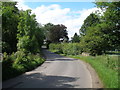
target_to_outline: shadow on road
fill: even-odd
[[[73,88],[78,86],[79,85],[75,84],[75,80],[76,82],[79,78],[78,77],[68,76],[61,75],[61,77],[58,73],[58,75],[54,74],[52,75],[48,74],[44,74],[44,73],[39,71],[39,68],[38,71],[35,71],[35,70],[31,72],[28,72],[18,77],[8,81],[9,82],[3,83],[3,88]],[[45,63],[51,63],[51,61],[68,61],[66,62],[71,61],[76,61],[77,59],[68,58],[57,54],[51,52],[46,49],[45,50],[44,48],[43,53],[45,56],[47,62]],[[58,72],[59,74],[59,71]]]
[[[79,59],[70,59],[64,58],[66,59],[62,58],[56,59],[57,58],[53,59],[46,59],[46,61],[74,61]]]
[[[69,83],[72,82],[73,82],[77,80],[78,78],[69,77],[65,76],[57,76],[49,75],[45,75],[38,73],[31,73],[33,74],[25,75],[24,75],[22,79],[21,79],[15,84],[9,87],[10,88],[74,88],[76,86],[78,85],[73,85]],[[6,88],[5,84],[3,84],[3,88]]]
[[[62,56],[61,55],[48,51],[47,49],[43,49],[42,51],[47,62],[48,61],[74,61],[79,59],[66,58],[68,57]]]

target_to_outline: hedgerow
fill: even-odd
[[[53,43],[49,45],[50,52],[51,51],[59,53],[62,53],[68,55],[77,55],[82,53],[82,49],[79,44],[80,43],[68,43],[54,44]]]

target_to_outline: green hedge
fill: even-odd
[[[59,53],[63,53],[62,46],[64,45],[60,44],[55,44],[51,43],[49,46],[49,49],[54,52]]]
[[[49,45],[49,47],[50,51],[54,52],[61,53],[68,55],[78,55],[82,53],[82,48],[81,48],[79,43],[68,43],[54,44],[53,43]]]
[[[10,54],[12,55],[7,55],[7,53],[4,53],[2,64],[2,77],[3,81],[14,77],[19,75],[27,71],[33,70],[35,68],[39,65],[41,65],[44,61],[43,57],[42,59],[40,55],[40,54],[35,55],[30,53],[27,55],[23,52],[21,51],[19,51],[15,53]]]
[[[105,52],[101,50],[101,51],[97,49],[97,47],[92,48],[92,46],[91,48],[89,44],[77,43],[56,43],[58,44],[54,43],[51,43],[49,46],[49,50],[56,53],[61,54],[61,53],[67,55],[78,55],[82,53],[83,52],[90,53],[88,54],[94,56],[98,55],[105,54]]]

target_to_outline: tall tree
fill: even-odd
[[[103,14],[100,18],[100,20],[98,17],[99,20],[96,19],[99,23],[98,23],[94,21],[95,19],[93,18],[94,19],[93,21],[93,25],[90,20],[93,20],[91,19],[89,19],[91,15],[87,17],[85,21],[84,22],[83,26],[81,28],[81,32],[82,36],[81,41],[80,43],[83,48],[83,51],[88,52],[89,52],[93,55],[97,54],[101,54],[107,50],[109,50],[120,49],[120,20],[120,2],[98,2],[96,3],[97,7],[101,8],[104,12],[102,12]]]
[[[80,35],[86,35],[87,28],[93,26],[94,26],[100,22],[99,18],[96,14],[92,13],[84,20],[83,26],[82,24],[82,28],[81,26],[79,33],[80,31]]]
[[[92,55],[94,55],[98,54],[99,55],[105,53],[105,51],[109,49],[110,42],[108,42],[107,38],[108,36],[107,35],[103,33],[101,29],[105,29],[106,25],[100,24],[95,25],[97,26],[88,27],[88,29],[85,36],[84,35],[81,39],[80,45],[81,43],[84,52],[88,52]]]
[[[108,27],[102,31],[105,33],[108,35],[109,35],[108,40],[112,42],[112,48],[119,48],[120,50],[120,45],[119,47],[120,43],[120,1],[118,2],[96,2],[97,7],[102,8],[100,9],[105,10],[104,14],[102,18],[103,23],[105,23],[110,27]]]
[[[75,43],[80,42],[80,39],[79,34],[78,36],[76,32],[72,38],[72,42]]]
[[[50,30],[52,29],[54,25],[52,23],[48,23],[46,24],[45,24],[43,28],[45,36],[47,41],[50,41],[49,34]]]
[[[28,11],[21,11],[20,16],[20,20],[18,24],[18,35],[17,33],[18,42],[17,47],[18,45],[18,50],[22,51],[26,53],[30,52],[32,53],[36,53],[40,48],[43,42],[44,37],[43,36],[43,31],[42,33],[40,26],[39,28],[37,21],[36,23],[35,15],[31,15],[31,10],[26,10]]]
[[[65,26],[61,24],[55,25],[48,23],[50,24],[47,24],[45,25],[46,33],[47,40],[53,43],[57,43],[61,41],[59,40],[62,39],[65,41],[65,39],[68,40],[68,35],[67,37],[68,34],[66,29],[68,28],[66,27]]]
[[[16,4],[16,2],[2,2],[2,42],[3,46],[2,44],[3,48],[2,46],[2,52],[4,52],[11,53],[16,51],[17,49],[16,45],[17,43],[17,38],[16,40],[17,35],[16,37],[17,33],[17,28],[19,16],[19,11],[17,7],[15,6]]]

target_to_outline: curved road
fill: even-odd
[[[43,52],[46,58],[46,61],[40,66],[34,70],[27,72],[24,74],[17,77],[4,82],[3,83],[3,88],[93,88],[92,82],[93,82],[91,74],[86,65],[84,62],[79,60],[66,57],[50,52],[45,49],[44,48]]]

